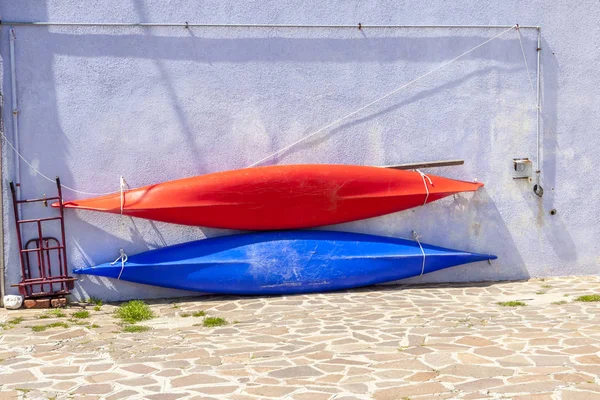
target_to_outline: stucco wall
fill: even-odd
[[[411,282],[468,281],[519,279],[535,276],[598,274],[600,260],[598,158],[600,36],[597,21],[599,2],[443,1],[272,1],[246,2],[148,1],[58,2],[32,0],[1,3],[2,20],[84,21],[342,24],[504,24],[541,25],[543,29],[542,60],[544,123],[542,184],[546,193],[541,199],[533,194],[530,183],[512,180],[512,158],[535,157],[535,109],[516,33],[512,32],[277,158],[272,163],[339,163],[378,165],[463,157],[466,165],[427,171],[452,178],[483,181],[487,186],[475,195],[461,195],[409,211],[331,228],[408,238],[415,229],[425,243],[499,255],[498,261],[461,266],[421,277]],[[210,172],[244,167],[449,60],[500,32],[486,29],[390,30],[68,27],[16,27],[16,54],[22,154],[48,176],[59,175],[65,184],[86,192],[117,191],[121,174],[132,187]],[[133,254],[161,246],[229,233],[221,230],[185,227],[83,211],[69,211],[66,220],[70,268],[114,260],[120,247]],[[175,296],[187,293],[85,276],[76,286],[76,295],[116,299]],[[8,285],[19,280],[19,268],[12,214],[6,184],[4,194],[5,259]],[[8,26],[2,26],[0,41],[5,132],[12,136]],[[53,184],[38,177],[22,163],[23,196],[54,193]],[[528,64],[535,69],[536,31],[522,30]],[[3,146],[3,180],[14,179],[14,154]],[[25,217],[47,212],[38,208],[25,213]],[[86,197],[65,191],[65,199]]]

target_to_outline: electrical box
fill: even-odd
[[[528,179],[532,177],[533,173],[533,168],[532,161],[527,158],[513,158],[513,179]]]

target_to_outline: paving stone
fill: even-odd
[[[106,371],[113,367],[114,365],[115,364],[107,363],[101,363],[99,364],[94,364],[86,365],[84,369],[85,372],[99,372]]]
[[[305,392],[301,393],[293,394],[291,398],[295,400],[328,400],[332,398],[331,394],[316,392]],[[335,397],[338,398],[339,400],[339,397]]]
[[[437,372],[418,372],[405,378],[407,381],[418,382],[427,381],[432,379],[436,377],[438,374]]]
[[[598,392],[581,391],[569,390],[565,390],[561,392],[561,396],[562,400],[598,400]]]
[[[75,390],[75,394],[97,394],[101,395],[109,393],[113,390],[111,384],[104,383],[102,384],[92,384],[84,385]]]
[[[205,350],[203,349],[199,349],[191,351],[182,353],[181,353],[174,355],[168,357],[169,360],[196,359],[207,358],[211,355]]]
[[[536,366],[560,366],[566,364],[570,362],[568,356],[531,356],[530,358]]]
[[[512,356],[501,358],[496,360],[496,362],[500,365],[504,367],[513,367],[528,366],[533,365],[533,362],[521,355],[512,355]]]
[[[189,389],[191,390],[202,393],[210,395],[218,395],[220,396],[232,393],[238,389],[238,386],[215,386],[211,387],[201,387]]]
[[[499,386],[503,385],[505,383],[500,379],[488,378],[484,378],[456,385],[454,385],[454,388],[461,391],[468,392],[478,391]]]
[[[457,357],[459,361],[463,364],[469,365],[476,364],[474,365],[483,364],[493,364],[493,361],[470,353],[459,353]]]
[[[408,397],[412,397],[425,394],[439,394],[448,391],[443,385],[437,382],[429,382],[406,386],[401,386],[389,389],[381,390],[374,392],[374,400],[396,400]]]
[[[126,399],[130,398],[139,394],[138,392],[131,390],[122,390],[118,392],[106,397],[106,400],[113,400]]]
[[[513,374],[512,370],[506,368],[487,366],[463,365],[456,365],[444,368],[440,372],[444,374],[473,377],[476,378],[483,378],[501,376],[509,376]]]
[[[58,391],[67,391],[74,387],[78,385],[78,383],[74,381],[64,381],[56,383],[50,388],[57,390]]]
[[[509,356],[513,354],[513,351],[507,350],[500,347],[494,346],[491,346],[487,347],[483,347],[475,349],[474,352],[475,354],[484,356],[489,357],[497,358],[501,357],[505,357]]]
[[[553,400],[552,393],[540,393],[536,394],[530,394],[512,397],[514,398],[511,399],[516,400]]]
[[[481,337],[467,336],[464,337],[456,341],[457,344],[461,344],[473,347],[479,347],[490,346],[495,344],[495,342],[489,340]]]
[[[159,393],[161,394],[148,395],[146,398],[154,400],[174,400],[187,396],[187,393]]]
[[[25,370],[26,371],[22,371],[6,374],[0,374],[0,385],[23,382],[29,382],[36,379],[34,375],[30,372]]]
[[[125,378],[125,375],[117,373],[107,372],[109,373],[102,373],[90,374],[84,379],[87,381],[93,383],[112,382],[118,379],[119,379]]]
[[[314,368],[306,366],[300,366],[298,367],[294,367],[286,368],[274,371],[268,374],[271,376],[278,378],[288,378],[304,376],[319,376],[323,374]]]
[[[229,382],[225,379],[214,376],[205,374],[193,374],[178,378],[174,379],[170,382],[172,387],[181,387],[197,385],[202,385]]]
[[[298,389],[293,387],[279,386],[268,386],[264,386],[248,388],[244,390],[249,394],[261,397],[269,397],[280,398],[293,392]]]
[[[136,378],[119,380],[118,383],[125,386],[138,387],[148,386],[149,385],[156,384],[157,382],[154,378],[148,377],[138,377]]]
[[[540,382],[526,383],[514,385],[506,385],[501,387],[493,388],[492,387],[491,391],[497,393],[531,393],[540,392],[551,391],[560,386],[564,384],[562,382],[550,381],[542,381]]]
[[[562,382],[571,383],[587,382],[593,379],[591,376],[577,373],[563,373],[559,374],[555,374],[553,377],[554,379]]]
[[[134,364],[136,365],[131,365],[126,367],[122,367],[121,369],[132,373],[144,375],[146,374],[150,374],[156,371],[157,371],[157,369],[146,365],[144,364]]]
[[[600,357],[596,355],[587,355],[585,356],[575,357],[575,361],[582,364],[587,364],[600,365]]]
[[[0,400],[16,400],[20,398],[21,394],[21,392],[13,390],[6,390],[0,392]]]

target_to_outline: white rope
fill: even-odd
[[[511,30],[516,29],[517,25],[512,27],[489,39],[476,46],[445,63],[435,68],[386,94],[352,112],[309,134],[287,146],[249,165],[248,168],[253,167],[287,150],[319,133],[320,133],[346,119],[385,99],[428,76],[433,73],[442,69],[468,54],[494,40],[499,38]]]
[[[428,176],[424,173],[418,169],[414,170],[420,174],[423,181],[424,186],[426,191],[426,194],[425,199],[423,205],[426,205],[429,195],[429,191],[426,179],[428,180],[431,186],[434,186],[432,181],[429,176]]]
[[[117,278],[119,281],[123,272],[125,263],[127,262],[128,257],[126,253],[125,254],[124,249],[120,249],[120,256],[113,262],[109,265],[113,265],[116,264],[120,259],[121,263],[121,269]]]
[[[517,25],[516,30],[520,45],[521,51],[526,69],[527,75],[532,91],[534,102],[536,109],[538,108],[536,96],[536,91],[531,76],[526,57],[521,35],[520,30]]]
[[[422,246],[419,240],[421,236],[416,233],[416,231],[413,231],[412,233],[413,237],[413,241],[414,239],[418,244],[422,253],[423,258],[422,263],[422,267],[421,272],[419,276],[422,276],[424,273],[425,269],[425,265],[426,255]]]
[[[17,155],[23,162],[29,166],[32,170],[43,178],[51,182],[56,182],[55,180],[49,177],[40,171],[36,168],[21,155],[4,134],[1,130],[0,133],[4,141]],[[61,187],[72,192],[87,195],[98,196],[111,194],[116,193],[116,191],[104,193],[89,192],[81,191],[72,188],[61,183]]]
[[[348,118],[385,99],[428,76],[446,67],[459,59],[485,45],[502,36],[513,29],[517,29],[518,25],[515,25],[459,55],[447,62],[435,68],[403,85],[397,88],[385,95],[380,97],[360,108],[342,117],[304,137],[248,166],[253,167],[287,150],[317,134],[322,132],[331,127]],[[22,161],[26,164],[37,174],[43,178],[51,182],[55,182],[55,180],[44,174],[30,163],[11,143],[0,129],[0,135],[5,142],[17,155]],[[63,184],[60,185],[64,188],[74,193],[93,196],[99,196],[117,193],[120,191],[102,192],[90,192],[78,190]]]
[[[120,211],[121,215],[123,215],[124,201],[124,193],[126,189],[126,184],[124,179],[123,176],[120,176]]]

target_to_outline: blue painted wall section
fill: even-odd
[[[461,158],[466,165],[429,171],[449,178],[481,181],[487,185],[475,194],[462,194],[423,207],[374,219],[326,228],[408,238],[415,229],[425,242],[439,246],[500,256],[492,265],[481,263],[461,266],[414,278],[411,282],[470,281],[520,279],[536,276],[599,274],[600,255],[600,188],[598,174],[600,103],[600,36],[597,29],[598,2],[388,1],[262,1],[258,2],[150,1],[57,2],[26,0],[0,4],[1,20],[45,21],[182,22],[333,24],[519,24],[542,25],[543,173],[544,198],[535,197],[529,182],[512,180],[512,158],[535,158],[536,108],[516,32],[512,31],[445,68],[275,158],[271,163],[339,163],[374,165]],[[118,190],[120,174],[133,187],[211,172],[244,167],[433,69],[501,32],[487,29],[420,29],[392,30],[82,27],[15,27],[21,153],[38,169],[81,191],[102,192]],[[70,267],[78,268],[114,260],[122,247],[129,255],[172,244],[233,233],[221,230],[178,226],[77,210],[66,218]],[[75,292],[78,297],[96,296],[107,300],[177,296],[186,293],[88,276],[77,284]],[[20,272],[9,192],[4,184],[5,259],[8,285],[18,281]],[[9,138],[12,134],[8,26],[3,25],[0,34],[4,128]],[[53,192],[53,184],[38,177],[22,163],[23,196],[31,197]],[[525,52],[532,74],[536,64],[536,30],[521,30]],[[14,179],[14,154],[3,145],[3,180]],[[87,197],[65,191],[66,199]],[[38,215],[30,210],[25,217]]]

